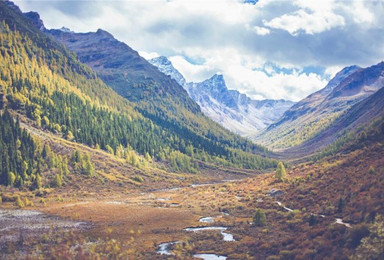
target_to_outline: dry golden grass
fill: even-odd
[[[150,206],[130,205],[126,202],[114,201],[88,201],[90,202],[70,203],[61,203],[48,206],[43,209],[44,212],[51,215],[58,215],[62,217],[71,219],[91,222],[95,226],[90,231],[89,236],[102,237],[108,235],[112,238],[124,241],[133,237],[132,245],[139,251],[146,251],[155,252],[158,244],[164,242],[187,239],[187,234],[181,230],[186,227],[195,225],[200,217],[195,215],[190,211],[184,209],[174,208],[158,208]]]

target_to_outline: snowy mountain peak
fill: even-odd
[[[172,66],[172,63],[164,56],[161,56],[151,59],[152,62],[155,63],[163,65]]]
[[[151,64],[158,68],[158,70],[174,79],[177,83],[185,88],[186,82],[185,78],[183,76],[179,71],[174,68],[172,64],[167,58],[163,56],[161,56],[148,60]]]
[[[161,56],[148,61],[153,65],[157,67],[160,71],[174,79],[187,90],[191,98],[197,102],[205,114],[215,121],[221,124],[225,127],[234,132],[244,136],[252,136],[262,129],[276,121],[287,109],[291,107],[294,103],[290,101],[281,100],[277,101],[271,100],[258,101],[250,99],[247,95],[243,94],[236,90],[228,90],[223,74],[217,73],[211,77],[199,83],[187,83],[181,73],[175,69],[170,61],[165,56]]]
[[[223,74],[219,73],[217,73],[215,74],[210,78],[206,80],[208,81],[223,81],[224,83],[224,78]]]
[[[213,90],[212,91],[216,90],[217,91],[228,91],[228,89],[225,82],[224,77],[222,74],[215,74],[210,78],[200,83],[209,89]]]
[[[63,32],[69,33],[73,33],[74,32],[69,29],[70,28],[65,27],[61,27],[59,30]]]

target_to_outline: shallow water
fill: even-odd
[[[223,241],[230,242],[235,240],[232,234],[225,232],[228,228],[226,227],[222,227],[216,226],[218,227],[193,227],[183,229],[186,231],[198,232],[210,230],[216,230],[220,231],[223,236]]]
[[[277,201],[275,202],[280,206],[284,208],[282,209],[284,209],[291,212],[293,211],[293,209],[283,206],[281,202]]]
[[[227,258],[227,257],[214,254],[196,254],[194,255],[193,256],[193,257],[202,259],[207,260],[226,260]]]
[[[351,228],[351,224],[343,222],[344,221],[340,218],[336,218],[335,220],[335,224],[340,224],[345,226],[349,228]],[[289,211],[293,211],[293,210],[282,205],[282,203],[278,201],[276,201],[277,204],[282,207],[286,210]],[[311,213],[311,215],[323,217],[321,218],[324,218],[327,216],[321,214]]]
[[[214,223],[214,217],[203,217],[199,219],[199,222],[206,223]]]
[[[349,228],[352,226],[348,223],[342,222],[344,221],[340,218],[336,218],[335,221],[336,224],[340,224],[345,226]]]
[[[173,242],[169,242],[161,243],[158,247],[157,253],[158,253],[162,255],[175,255],[171,252],[170,247],[170,246],[176,244],[180,243],[180,241],[171,241]]]
[[[209,186],[214,184],[216,183],[205,183],[201,184],[192,184],[191,187],[193,188],[200,187]]]

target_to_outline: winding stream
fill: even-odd
[[[347,228],[351,228],[351,225],[348,223],[342,222],[344,221],[340,218],[336,218],[335,221],[336,224],[340,224],[346,226]]]
[[[197,232],[209,230],[216,230],[220,231],[223,236],[223,241],[230,242],[235,241],[235,240],[232,234],[225,232],[228,228],[229,227],[218,227],[220,226],[214,227],[214,226],[212,227],[194,227],[186,228],[183,230],[188,231]]]
[[[233,235],[224,231],[227,231],[228,227],[214,226],[209,226],[207,227],[192,227],[186,228],[183,230],[190,232],[200,232],[204,231],[215,230],[220,231],[223,237],[223,241],[230,242],[236,241],[233,236]],[[172,241],[170,242],[165,242],[158,245],[158,248],[157,253],[163,255],[175,255],[172,252],[170,248],[171,246],[182,242],[180,241]],[[195,254],[194,257],[206,260],[223,260],[227,259],[227,257],[214,254]],[[199,219],[199,222],[204,223],[214,223],[214,217],[203,217]]]
[[[339,218],[335,218],[335,224],[340,224],[346,226],[347,228],[351,228],[351,224],[343,222],[343,219]],[[281,202],[280,201],[276,201],[276,203],[284,209],[288,211],[292,212],[293,210],[287,207],[283,206]],[[321,218],[324,218],[327,216],[321,214],[311,213],[311,215],[323,217]]]
[[[214,254],[194,254],[193,257],[205,260],[226,260],[227,258],[227,257]]]

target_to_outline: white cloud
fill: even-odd
[[[324,74],[326,79],[330,80],[331,79],[340,71],[342,70],[342,67],[338,66],[330,66],[332,67],[328,67],[325,71]]]
[[[313,73],[307,74],[293,70],[295,71],[291,75],[283,72],[271,74],[268,74],[263,71],[251,70],[238,65],[234,65],[228,70],[223,72],[226,77],[227,83],[229,88],[235,88],[244,93],[256,99],[260,99],[260,97],[272,99],[286,99],[294,101],[298,101],[302,98],[310,94],[315,91],[320,89],[326,85],[326,80],[322,79],[322,77]]]
[[[345,25],[345,21],[343,16],[336,14],[333,9],[334,5],[333,1],[327,0],[318,1],[312,0],[298,0],[294,2],[294,5],[297,5],[300,9],[291,13],[285,14],[279,17],[274,18],[269,21],[263,20],[264,25],[273,28],[278,29],[282,29],[287,31],[291,34],[295,36],[299,34],[299,33],[314,34],[329,30],[335,27],[341,27]]]
[[[99,28],[107,30],[118,39],[126,43],[146,58],[162,55],[169,57],[175,66],[184,74],[188,81],[201,81],[218,72],[222,72],[230,88],[237,89],[256,98],[282,98],[296,100],[303,98],[311,92],[323,87],[325,83],[337,69],[354,64],[365,66],[371,65],[384,59],[384,15],[384,1],[338,0],[296,0],[292,1],[270,0],[259,0],[255,5],[244,4],[239,0],[196,0],[154,0],[148,1],[136,0],[114,1],[52,1],[14,0],[24,11],[37,10],[48,28],[60,28],[64,26],[78,32],[95,31]],[[308,66],[321,68],[317,74],[303,72],[303,68]],[[275,66],[286,70],[278,70]],[[290,74],[288,69],[295,72]]]
[[[342,5],[341,8],[342,8],[348,12],[349,12],[351,16],[352,16],[355,23],[372,23],[374,20],[374,13],[369,10],[366,6],[364,1],[354,1],[348,5]],[[381,2],[382,5],[384,2],[382,1]]]
[[[235,50],[228,49],[214,58],[212,58],[201,65],[195,65],[189,62],[182,56],[175,56],[170,58],[173,66],[181,72],[185,77],[187,81],[200,82],[217,73],[221,73],[224,75],[228,89],[236,89],[246,94],[255,99],[286,99],[294,101],[298,101],[302,98],[322,88],[326,85],[327,81],[317,74],[313,73],[306,74],[299,68],[294,69],[290,68],[279,68],[282,69],[287,69],[293,73],[276,72],[272,66],[268,64],[261,65],[256,63],[249,63],[246,57],[241,57],[241,55],[235,55]]]
[[[270,32],[270,30],[264,27],[256,26],[254,26],[253,29],[258,35],[268,35]]]
[[[216,73],[219,73],[219,71],[214,71],[213,68],[208,65],[196,65],[189,62],[183,57],[181,56],[174,56],[169,58],[172,64],[176,69],[180,71],[185,78],[187,82],[199,82],[204,80]]]
[[[161,56],[158,53],[154,52],[146,53],[148,52],[142,51],[137,52],[140,53],[138,54],[148,60],[154,58]]]

